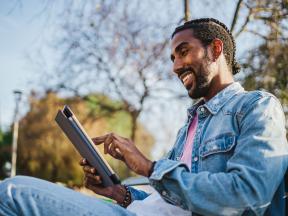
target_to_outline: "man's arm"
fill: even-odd
[[[287,160],[288,150],[286,136],[284,115],[280,103],[273,97],[269,96],[265,96],[251,104],[244,114],[241,120],[240,127],[241,132],[237,140],[237,144],[233,155],[227,163],[227,167],[226,172],[217,173],[203,172],[195,174],[189,172],[187,168],[183,163],[166,159],[161,160],[156,163],[150,179],[151,184],[162,196],[165,200],[186,209],[205,215],[229,215],[240,214],[249,209],[253,210],[257,215],[262,214],[271,201],[276,190],[282,180],[287,167],[288,159]]]

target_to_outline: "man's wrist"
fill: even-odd
[[[112,194],[111,198],[113,199],[118,203],[124,202],[123,201],[125,197],[126,191],[126,189],[124,185],[117,185],[117,187],[112,190]]]
[[[141,172],[137,173],[139,174],[146,177],[149,177],[150,170],[151,170],[153,166],[153,162],[149,160],[147,160],[146,159],[145,164],[142,165],[142,167]]]
[[[121,200],[117,200],[117,204],[118,204],[123,207],[125,208],[130,204],[132,200],[131,195],[131,193],[127,185],[121,185],[125,192],[123,197],[123,192],[122,194],[122,198]]]
[[[148,177],[149,178],[152,174],[153,173],[156,162],[157,161],[153,161],[148,172],[147,178]]]

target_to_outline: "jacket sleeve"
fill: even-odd
[[[131,201],[133,202],[135,200],[142,200],[149,196],[149,194],[144,191],[136,189],[133,187],[129,186],[129,190],[131,194]]]

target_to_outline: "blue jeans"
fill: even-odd
[[[7,179],[0,183],[0,216],[15,215],[34,216],[38,215],[45,216],[61,216],[66,215],[73,216],[104,215],[131,216],[135,214],[123,208],[116,204],[110,203],[94,197],[84,195],[80,193],[64,187],[42,180],[31,177],[17,176],[16,177]]]

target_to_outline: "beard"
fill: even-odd
[[[188,90],[187,88],[189,97],[193,99],[198,99],[204,97],[208,94],[210,87],[209,73],[206,67],[202,64],[198,70],[192,70],[194,71],[195,81],[195,85],[194,89],[193,86],[189,89]]]
[[[208,69],[207,68],[207,64],[203,63],[195,70],[191,65],[181,69],[181,71],[180,75],[188,72],[194,76],[194,79],[191,85],[186,86],[186,88],[188,92],[189,97],[193,99],[198,99],[207,95],[210,89],[210,83],[209,74],[210,74]]]

